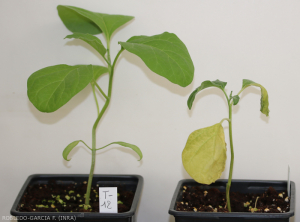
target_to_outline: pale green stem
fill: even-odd
[[[119,56],[124,49],[121,49],[115,58],[114,62],[112,66],[111,66],[110,62],[108,65],[109,75],[109,80],[108,93],[106,101],[94,124],[92,130],[92,160],[90,172],[88,180],[88,182],[86,194],[84,209],[88,209],[89,205],[90,194],[93,176],[95,166],[96,146],[96,130],[99,122],[101,118],[105,112],[110,102],[112,90],[112,84],[114,71],[114,67]],[[108,61],[110,61],[109,46],[108,47]]]
[[[230,168],[228,181],[226,187],[226,195],[227,205],[229,212],[231,212],[230,197],[230,191],[232,176],[233,171],[234,157],[233,141],[232,136],[232,102],[231,104],[229,99],[228,101],[229,111],[229,120],[231,121],[228,121],[229,125],[229,131],[230,145],[231,155]]]

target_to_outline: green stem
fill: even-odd
[[[108,63],[109,77],[109,81],[108,92],[107,96],[106,101],[93,126],[92,131],[92,160],[90,172],[88,180],[86,195],[84,209],[88,210],[89,206],[89,203],[91,188],[94,170],[95,166],[96,146],[96,130],[100,120],[105,112],[106,111],[111,99],[112,87],[113,77],[114,71],[114,67],[118,58],[123,50],[124,49],[121,49],[115,58],[113,65],[111,66],[110,62],[109,45],[108,48],[108,57],[109,65]]]
[[[229,120],[231,121],[228,121],[229,125],[229,129],[230,145],[231,155],[230,168],[228,181],[226,187],[226,195],[227,205],[229,212],[231,212],[230,197],[230,191],[232,176],[233,171],[234,157],[233,141],[232,136],[232,104],[229,99],[228,101],[229,111]]]

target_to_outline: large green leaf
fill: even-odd
[[[115,144],[116,144],[126,147],[130,148],[138,154],[140,158],[139,160],[141,160],[143,156],[143,155],[140,149],[135,145],[124,142],[119,141],[117,142],[113,142],[105,146],[98,149],[97,150],[105,148],[110,145]]]
[[[214,182],[219,179],[221,175],[225,168],[226,156],[226,146],[223,127],[220,123],[218,123],[212,126],[197,130],[190,134],[185,147],[182,153],[182,160],[184,168],[193,179],[200,183],[206,184],[210,184]]]
[[[82,33],[88,33],[93,35],[97,34],[102,33],[101,29],[92,21],[88,18],[78,13],[74,10],[73,9],[68,7],[69,6],[58,5],[57,8],[59,16],[66,27],[72,32],[77,33],[75,32]]]
[[[106,53],[106,49],[103,45],[100,39],[90,34],[76,33],[74,33],[74,34],[66,36],[65,38],[69,38],[69,39],[73,38],[80,39],[84,41],[93,47],[97,52],[104,57],[105,53]]]
[[[115,30],[126,23],[134,18],[134,17],[130,16],[118,15],[112,15],[100,13],[93,12],[80,8],[72,6],[59,6],[61,7],[68,8],[66,9],[72,10],[81,16],[85,17],[87,19],[91,22],[95,24],[102,30],[106,37],[109,42],[111,36]],[[85,33],[80,31],[75,31],[78,32]],[[92,34],[94,33],[86,32],[88,33]],[[63,19],[62,19],[64,23],[65,23]],[[75,32],[74,31],[70,30],[73,32]]]
[[[260,111],[267,116],[269,115],[269,107],[268,94],[265,88],[261,85],[250,80],[244,79],[243,80],[243,84],[242,89],[244,89],[250,86],[256,86],[261,88],[261,107]]]
[[[119,42],[119,44],[128,51],[140,57],[148,67],[152,71],[166,78],[173,83],[177,84],[184,87],[188,85],[192,82],[194,74],[194,66],[190,56],[186,47],[184,44],[175,34],[166,32],[158,35],[150,36],[136,36],[131,38],[126,42]]]
[[[220,88],[223,92],[227,83],[225,82],[223,82],[219,80],[212,81],[206,80],[208,81],[203,81],[200,86],[193,91],[190,95],[187,102],[188,108],[191,109],[195,98],[196,94],[202,90],[209,87],[215,87]]]
[[[55,111],[65,104],[74,96],[83,89],[93,80],[94,76],[94,67],[91,65],[82,65],[70,66],[63,64],[44,68],[35,72],[28,78],[27,87],[27,92],[29,99],[37,109],[43,112],[53,112]],[[95,76],[99,76],[98,72],[100,68],[96,66],[95,68],[96,72]]]

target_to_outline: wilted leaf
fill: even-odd
[[[200,86],[193,91],[190,95],[187,102],[188,108],[191,109],[196,95],[197,93],[206,88],[212,87],[216,87],[222,89],[220,90],[224,91],[225,87],[227,84],[227,82],[223,82],[219,80],[212,81],[206,80],[208,81],[203,81]]]
[[[206,184],[210,184],[214,182],[219,179],[221,175],[225,168],[226,156],[226,146],[223,127],[220,123],[218,123],[212,126],[197,130],[190,134],[185,147],[182,153],[182,159],[183,165],[185,169],[192,178],[196,181],[200,183]]]
[[[113,142],[103,147],[102,147],[98,149],[102,149],[108,146],[113,144],[117,144],[122,146],[130,148],[138,154],[140,158],[139,160],[141,160],[143,156],[141,150],[135,145],[123,142],[119,142],[121,141],[117,142]]]
[[[73,148],[77,146],[80,141],[80,140],[76,141],[75,141],[71,143],[63,150],[63,154],[62,154],[64,159],[67,161],[70,161],[70,159],[68,159],[68,156],[70,152],[71,152]]]
[[[269,107],[268,94],[265,88],[261,85],[250,80],[244,79],[243,80],[243,84],[242,88],[244,89],[250,86],[256,86],[261,88],[261,107],[260,111],[267,116],[269,116]]]
[[[166,32],[160,35],[150,36],[135,36],[131,38],[126,42],[119,42],[119,44],[128,51],[140,57],[148,67],[152,71],[166,78],[173,83],[177,84],[184,87],[188,85],[192,82],[194,74],[194,66],[190,56],[186,47],[184,44],[175,34]]]

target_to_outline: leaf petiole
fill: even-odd
[[[93,83],[91,83],[93,93],[96,105],[97,109],[97,115],[99,115],[100,109],[99,111],[99,106],[97,98],[95,91],[95,84]]]
[[[94,82],[94,84],[100,92],[105,98],[107,101],[108,97],[107,96],[100,87],[97,83],[98,82]],[[98,111],[98,113],[99,113],[99,112]]]
[[[225,119],[226,120],[230,123],[232,121],[228,118],[223,118],[220,122],[221,125]]]

